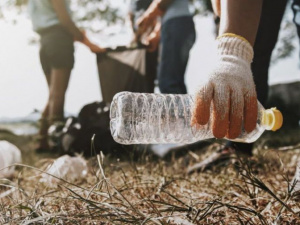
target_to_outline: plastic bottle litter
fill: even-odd
[[[191,126],[191,118],[192,114],[191,110],[194,104],[193,97],[189,95],[157,94],[136,93],[126,92],[121,92],[115,95],[111,104],[110,119],[110,127],[112,135],[115,141],[122,144],[150,144],[179,143],[186,144],[214,137],[211,131],[211,120],[204,126],[199,127]],[[250,143],[256,141],[265,130],[276,130],[280,128],[282,124],[282,114],[275,108],[265,110],[262,105],[258,102],[258,116],[256,128],[249,134],[243,128],[239,137],[233,141]]]
[[[21,163],[21,152],[18,147],[7,141],[0,141],[0,178],[4,178],[3,177],[7,178],[13,175],[14,172],[16,167],[10,166],[16,163]]]
[[[61,178],[66,180],[69,182],[73,182],[77,180],[79,180],[83,178],[87,175],[88,171],[87,163],[85,159],[84,158],[80,156],[72,157],[68,155],[64,155],[56,159],[45,171],[49,174],[43,173],[40,181],[43,182],[47,183],[51,186],[52,185],[56,186],[55,185],[61,181],[55,177]],[[52,175],[47,175],[50,174]]]

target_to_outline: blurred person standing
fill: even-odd
[[[149,51],[156,51],[160,45],[159,54],[158,67],[157,71],[158,85],[161,93],[178,94],[186,94],[187,90],[184,79],[190,51],[195,42],[196,36],[195,27],[192,14],[189,8],[190,0],[153,0],[145,12],[138,19],[136,23],[137,28],[136,35],[137,37],[142,39],[147,46]],[[169,151],[178,146],[179,145],[170,144],[166,145],[154,145],[150,148],[155,154],[164,157]]]
[[[156,42],[152,41],[151,43],[155,45],[150,45],[148,39],[145,40],[138,32],[137,21],[149,7],[151,4],[153,0],[131,0],[130,4],[129,15],[130,21],[132,26],[132,30],[134,34],[134,39],[133,37],[132,45],[138,47],[142,45],[147,45],[146,60],[146,76],[147,88],[146,92],[150,93],[154,92],[156,76],[157,76],[158,54],[158,52],[159,36],[156,36]],[[160,29],[160,23],[156,21],[155,20],[155,24],[152,31],[150,29],[150,33],[151,32],[156,29]]]
[[[142,42],[141,38],[139,35],[137,23],[138,20],[144,13],[149,7],[153,1],[154,0],[131,0],[130,3],[129,12],[129,16],[133,33],[134,33],[134,37],[133,42]]]
[[[74,41],[78,41],[89,47],[92,52],[100,52],[104,50],[89,41],[84,32],[79,29],[71,19],[70,0],[29,0],[28,5],[29,12],[34,30],[40,35],[40,60],[45,76],[49,90],[49,97],[41,117],[40,122],[39,139],[36,151],[44,151],[49,149],[47,132],[50,125],[63,121],[64,117],[64,110],[65,94],[67,89],[71,71],[74,65]]]
[[[161,93],[183,94],[188,93],[184,81],[184,77],[189,57],[189,53],[195,41],[195,36],[196,38],[194,23],[192,15],[189,9],[189,0],[154,0],[148,8],[138,20],[137,22],[138,30],[138,34],[140,35],[148,32],[149,28],[153,27],[147,38],[147,43],[151,49],[157,49],[160,41],[161,46],[159,58],[158,73],[158,82]]]

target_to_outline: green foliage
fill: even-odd
[[[0,3],[0,7],[2,6],[7,6],[5,7],[10,6],[20,7],[26,4],[27,4],[28,0],[2,0],[1,5]]]
[[[72,4],[72,8],[74,13],[74,19],[81,24],[85,24],[83,25],[86,26],[97,21],[104,21],[107,26],[120,22],[124,21],[124,15],[120,15],[120,9],[113,5],[111,0],[71,0]],[[20,15],[26,13],[28,0],[1,0],[0,5],[0,19],[10,20],[7,18],[12,16],[11,15],[13,12],[15,15],[13,22],[17,21],[17,15]],[[123,4],[128,2],[128,0],[116,0]],[[8,13],[10,16],[7,16]]]
[[[77,24],[85,29],[89,29],[95,32],[102,30],[111,25],[124,23],[126,16],[126,9],[121,7],[129,4],[129,0],[72,0],[72,7],[74,14],[74,18]],[[294,52],[295,48],[293,41],[296,38],[295,27],[291,20],[285,16],[282,27],[282,35],[280,36],[278,45],[274,52],[272,59],[272,63],[277,63],[278,60],[289,57]],[[6,15],[9,14],[13,23],[17,22],[17,16],[19,14],[26,13],[26,5],[29,0],[0,0],[0,20],[3,19],[9,20]],[[212,6],[210,0],[190,0],[193,6],[194,14],[206,16],[212,13]],[[14,18],[10,15],[13,13],[17,14]],[[288,8],[290,8],[290,4],[288,4]]]
[[[281,35],[279,36],[279,40],[273,54],[272,60],[272,64],[278,63],[277,62],[281,59],[287,58],[289,57],[293,54],[295,50],[295,46],[293,40],[297,39],[296,29],[295,25],[289,18],[285,17],[282,24],[281,29]]]
[[[122,14],[122,9],[113,4],[111,0],[72,0],[73,16],[77,23],[86,29],[90,29],[94,31],[98,31],[106,27],[119,23],[124,23],[126,15],[124,12]],[[123,0],[119,0],[120,3],[124,4],[129,1]]]
[[[211,1],[212,0],[201,0],[203,1],[195,0],[191,0],[191,3],[194,9],[194,15],[198,15],[207,16],[208,14],[213,12]]]
[[[0,19],[5,19],[5,12],[10,11],[18,11],[16,12],[21,13],[25,5],[27,4],[28,0],[1,0],[0,5]]]
[[[28,0],[13,0],[14,5],[18,6],[22,6],[28,2]]]

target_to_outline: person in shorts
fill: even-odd
[[[69,80],[74,64],[74,40],[84,44],[94,52],[100,52],[104,50],[89,41],[84,32],[79,29],[71,19],[70,0],[64,0],[59,1],[55,0],[29,0],[28,4],[30,17],[32,22],[33,28],[40,36],[40,61],[47,83],[49,90],[49,97],[41,117],[40,121],[39,140],[37,148],[38,151],[44,151],[49,149],[47,133],[49,126],[57,122],[63,121],[64,117],[64,112],[65,94],[68,86]]]

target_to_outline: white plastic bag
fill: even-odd
[[[78,156],[74,157],[72,157],[68,155],[64,155],[56,159],[45,171],[49,174],[43,173],[42,175],[41,182],[45,182],[46,183],[50,186],[55,186],[61,181],[55,177],[61,178],[68,181],[69,182],[73,182],[77,180],[79,180],[83,178],[87,175],[88,169],[86,160],[82,157]],[[52,175],[47,175],[50,174]]]
[[[15,169],[12,165],[16,163],[21,163],[21,151],[16,146],[11,143],[7,141],[0,141],[0,178],[6,177],[5,178],[12,176],[15,170]]]

